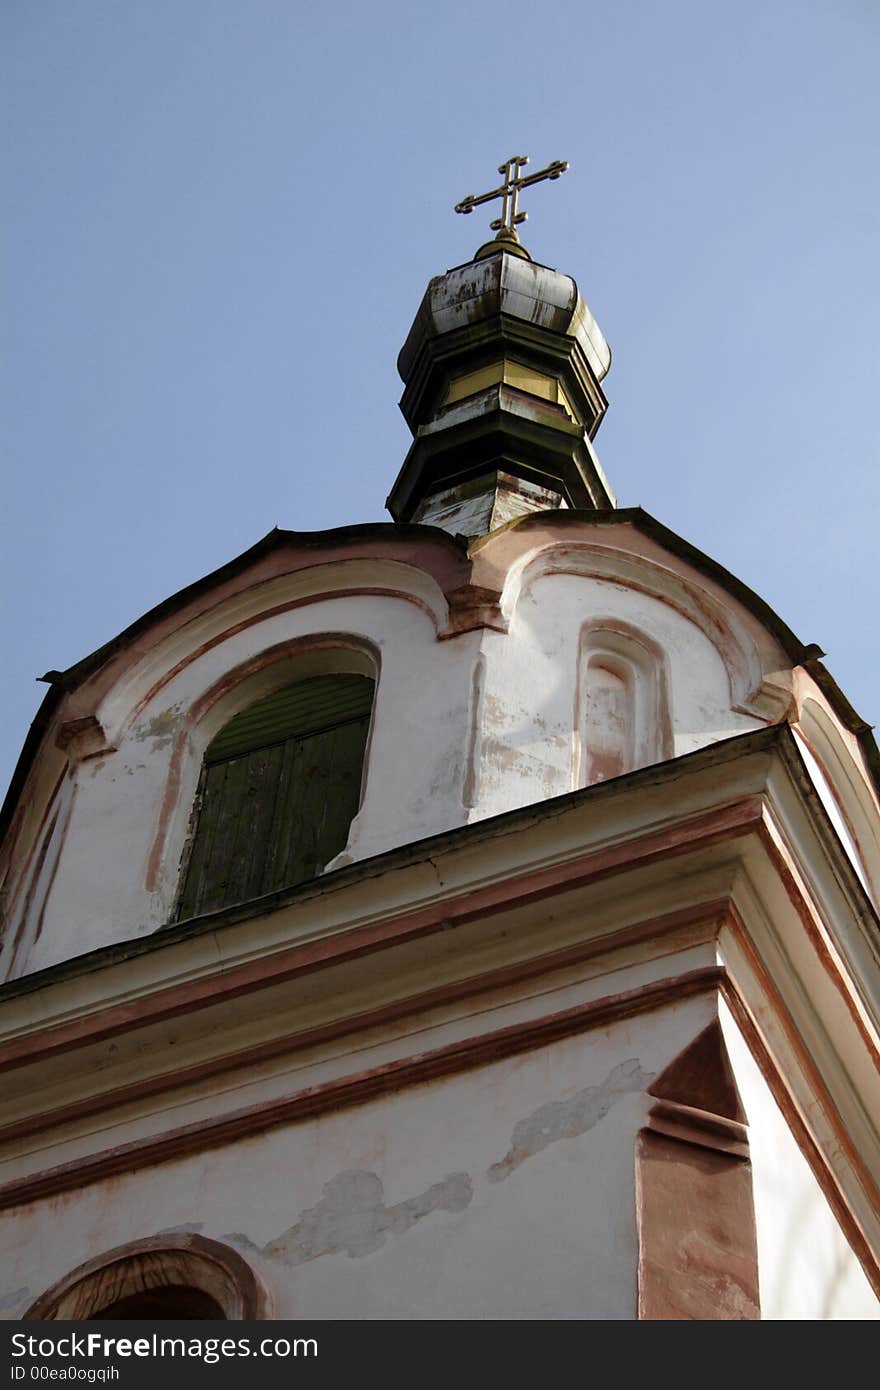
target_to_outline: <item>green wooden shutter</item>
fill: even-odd
[[[314,877],[344,846],[359,803],[363,761],[375,686],[366,676],[315,676],[257,702],[235,717],[217,735],[206,752],[191,848],[177,915],[183,919],[261,895]]]

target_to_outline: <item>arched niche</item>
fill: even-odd
[[[616,619],[595,618],[584,624],[580,633],[574,719],[574,786],[587,786],[672,757],[673,748],[666,662],[662,648],[647,635]]]
[[[23,1320],[57,1320],[62,1321],[176,1318],[195,1319],[262,1320],[272,1316],[267,1291],[251,1266],[234,1250],[218,1241],[188,1233],[179,1235],[158,1236],[118,1247],[81,1265],[45,1292],[23,1316]]]

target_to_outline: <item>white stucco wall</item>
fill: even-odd
[[[40,918],[39,938],[32,943],[26,970],[35,970],[109,942],[153,931],[167,920],[174,903],[180,859],[207,734],[188,737],[180,770],[179,790],[163,844],[155,888],[150,892],[145,881],[171,773],[176,737],[189,710],[226,673],[268,649],[314,634],[335,633],[362,639],[376,648],[380,663],[364,799],[346,850],[349,858],[362,858],[464,823],[462,789],[470,692],[470,663],[476,650],[476,636],[465,635],[454,649],[437,641],[435,625],[424,611],[403,599],[350,596],[295,609],[250,625],[190,661],[145,704],[132,724],[122,724],[117,751],[108,757],[82,763],[76,768],[73,812],[47,897],[32,896],[31,913]]]
[[[794,1137],[767,1086],[739,1030],[726,1008],[721,1015],[725,1039],[748,1120],[758,1246],[762,1319],[796,1320],[880,1319],[880,1304]]]
[[[190,1229],[234,1245],[261,1272],[273,1295],[277,1316],[333,1318],[634,1318],[636,1309],[635,1138],[644,1114],[643,1087],[706,1023],[706,1002],[693,1000],[360,1107],[265,1134],[235,1145],[94,1185],[8,1214],[0,1290],[2,1316],[15,1319],[45,1289],[81,1263],[123,1243],[174,1229]]]
[[[585,679],[579,661],[580,633],[586,622],[620,624],[651,639],[662,650],[674,755],[684,754],[712,742],[762,726],[760,720],[733,710],[729,675],[719,653],[701,630],[680,612],[650,594],[587,575],[557,573],[540,576],[520,594],[507,635],[489,632],[483,638],[485,670],[476,816],[486,816],[568,792],[577,785],[577,761],[574,740],[579,683]]]
[[[678,596],[665,602],[654,571],[640,584],[639,561],[630,559],[624,583],[590,573],[525,570],[509,600],[510,631],[476,630],[438,641],[449,612],[436,583],[414,568],[377,560],[286,575],[238,595],[153,646],[149,645],[103,698],[97,714],[114,753],[74,763],[63,785],[51,844],[30,846],[29,869],[11,887],[9,938],[20,942],[15,963],[5,962],[6,973],[27,973],[103,945],[153,931],[170,919],[203,749],[214,730],[209,717],[193,725],[192,712],[216,683],[271,650],[325,634],[340,634],[372,651],[380,668],[364,799],[341,862],[360,859],[460,825],[570,791],[582,777],[582,746],[590,731],[578,727],[585,677],[580,643],[584,623],[622,624],[658,650],[657,677],[669,717],[671,741],[641,760],[682,753],[761,725],[761,719],[733,708],[761,676],[754,643],[746,638],[741,616],[733,621],[725,660]],[[369,586],[389,592],[354,593],[352,585]],[[182,727],[192,725],[182,746]]]

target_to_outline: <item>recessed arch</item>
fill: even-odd
[[[350,674],[366,676],[378,686],[381,670],[381,655],[376,645],[358,634],[336,631],[327,631],[298,637],[260,650],[222,675],[203,692],[185,713],[190,737],[202,753],[223,726],[252,703],[277,692],[297,681],[324,675]]]
[[[500,604],[503,619],[509,624],[523,594],[542,577],[564,573],[584,578],[604,580],[647,595],[673,609],[697,627],[717,651],[727,674],[731,709],[769,723],[784,717],[790,703],[790,694],[767,679],[758,642],[743,617],[695,579],[642,554],[633,554],[593,541],[550,543],[522,554],[506,571]],[[773,665],[784,659],[780,652]]]
[[[875,905],[880,903],[880,839],[877,803],[866,778],[848,749],[845,741],[830,715],[818,700],[808,697],[802,701],[794,731],[808,752],[807,766],[833,822],[839,815],[842,830],[841,839]],[[809,760],[814,762],[818,778]]]
[[[23,1320],[52,1320],[77,1321],[99,1318],[208,1317],[232,1320],[264,1320],[272,1316],[268,1292],[255,1271],[239,1253],[221,1242],[190,1233],[157,1236],[119,1246],[77,1267],[38,1298],[23,1316]]]
[[[382,661],[377,647],[358,635],[339,632],[327,632],[299,637],[264,649],[225,673],[198,696],[182,718],[173,743],[166,784],[155,836],[146,863],[145,886],[148,892],[155,892],[161,880],[178,882],[181,850],[187,853],[186,844],[191,827],[191,815],[207,749],[220,730],[249,706],[300,681],[324,675],[359,675],[373,682],[373,713],[378,696]],[[366,737],[359,794],[360,803],[368,774],[374,719],[370,720]]]
[[[421,611],[435,635],[448,624],[449,604],[435,580],[422,571],[400,561],[374,560],[350,560],[314,565],[310,569],[272,579],[221,601],[198,614],[197,618],[166,635],[154,647],[133,656],[97,700],[89,698],[88,685],[76,697],[76,714],[93,713],[105,730],[108,743],[117,746],[150,703],[173,679],[201,656],[248,629],[284,614],[326,603],[364,596],[405,603]]]
[[[665,652],[650,636],[618,618],[595,617],[582,624],[579,640],[573,728],[573,787],[587,786],[672,757],[673,741],[668,689],[669,683]]]

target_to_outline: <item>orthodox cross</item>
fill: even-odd
[[[521,171],[528,163],[528,156],[514,156],[498,167],[498,172],[503,175],[503,182],[496,188],[479,196],[469,195],[455,206],[456,213],[469,214],[476,206],[500,197],[503,201],[502,216],[490,223],[491,230],[498,231],[504,229],[514,231],[517,224],[527,220],[527,213],[518,211],[519,190],[546,179],[557,179],[570,168],[568,162],[557,160],[534,174],[523,176]]]

